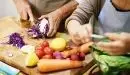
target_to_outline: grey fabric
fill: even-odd
[[[30,4],[32,5],[33,13],[35,13],[35,15],[43,15],[53,11],[59,8],[70,1],[72,0],[29,0]]]
[[[98,17],[98,16],[103,5],[105,1],[106,0],[82,0],[81,4],[80,2],[77,8],[69,18],[67,19],[66,24],[72,19],[78,20],[80,23],[80,24],[84,24],[89,22],[89,20],[93,14],[97,19]]]
[[[99,27],[101,28],[97,28],[100,30],[98,30],[100,34],[107,32],[130,32],[130,12],[125,12],[117,11],[110,1],[111,0],[106,0],[106,1],[101,11],[98,19],[99,21]]]

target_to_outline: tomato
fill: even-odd
[[[35,48],[37,49],[35,50],[39,50],[43,51],[44,49],[44,48],[40,46]]]
[[[35,52],[38,57],[41,58],[42,58],[43,55],[45,55],[44,51],[42,50],[37,49]]]
[[[76,54],[72,54],[70,57],[71,60],[79,60],[79,56]]]
[[[44,59],[52,59],[53,58],[52,55],[45,55],[41,58]]]
[[[49,47],[49,42],[45,40],[45,42],[44,40],[40,46],[43,48],[48,47]]]
[[[53,55],[51,54],[53,54],[53,50],[51,48],[47,47],[45,47],[44,50],[45,54]]]

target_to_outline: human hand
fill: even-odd
[[[108,42],[101,42],[97,43],[97,44],[100,48],[106,52],[111,55],[120,55],[128,53],[130,50],[129,51],[130,47],[130,34],[128,33],[123,33],[119,34],[115,33],[106,33],[108,34],[104,34],[112,41]]]
[[[90,41],[91,40],[90,35],[92,34],[92,30],[90,25],[80,25],[80,23],[79,22],[75,20],[72,20],[68,23],[67,28],[73,42],[78,45],[86,43]]]
[[[32,23],[34,20],[34,19],[31,8],[29,4],[28,0],[14,0],[15,4],[17,8],[17,10],[21,17],[21,19],[26,20],[30,20]]]
[[[52,12],[46,15],[42,15],[39,19],[43,19],[44,18],[48,19],[49,23],[49,30],[47,34],[48,37],[51,37],[55,35],[59,27],[59,25],[61,21],[62,18],[60,14],[58,13],[60,12],[55,11],[53,12]]]

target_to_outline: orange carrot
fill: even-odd
[[[75,53],[79,52],[79,48],[75,48],[71,50],[66,50],[60,53],[62,54],[64,58],[66,58],[71,55],[73,54],[77,54]]]
[[[89,42],[89,43],[84,44],[79,47],[75,48],[71,50],[66,50],[62,52],[61,52],[64,58],[65,58],[73,54],[76,54],[78,52],[84,52],[85,54],[89,52],[90,50],[89,46],[93,44],[93,42]]]
[[[82,66],[82,62],[80,61],[75,61],[64,59],[63,60],[57,59],[41,59],[40,61],[39,59],[38,65],[37,63],[38,69],[40,72],[46,72],[57,71],[66,69],[77,68]]]
[[[93,43],[94,42],[91,42],[81,45],[80,50],[79,48],[80,52],[84,52],[85,54],[89,52],[90,50],[89,45],[90,47]]]

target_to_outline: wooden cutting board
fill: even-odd
[[[81,69],[85,69],[86,70],[90,68],[94,63],[93,64],[91,55],[87,55],[86,58],[86,60],[84,61],[87,68],[83,67],[84,68],[73,69],[61,71],[48,73],[44,73],[44,74],[39,72],[37,69],[37,67],[30,68],[25,66],[25,64],[26,54],[24,54],[17,48],[10,45],[4,44],[0,44],[0,61],[2,61],[20,70],[20,71],[26,73],[24,74],[33,75],[77,75],[75,74],[79,75],[79,70],[81,74]],[[22,37],[23,36],[25,43],[33,45],[36,45],[43,41],[45,39],[40,39],[38,40],[29,38],[28,36],[27,38],[26,30],[21,28],[19,21],[18,23],[18,18],[12,17],[8,17],[0,19],[0,43],[3,42],[9,41],[8,40],[8,36],[12,33],[16,32],[21,33]],[[11,57],[8,55],[10,54],[14,55]],[[52,39],[48,39],[49,41]]]

